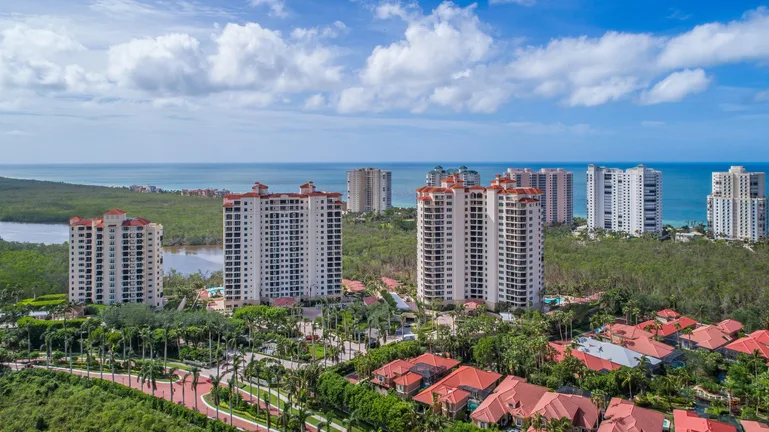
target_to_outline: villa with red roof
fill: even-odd
[[[721,422],[699,417],[699,415],[695,412],[680,410],[673,410],[674,424],[676,432],[737,432],[737,430],[734,426]]]
[[[468,366],[462,366],[447,376],[415,396],[414,400],[427,406],[447,417],[456,419],[461,417],[467,409],[469,401],[482,402],[497,385],[502,375],[492,372],[485,371]]]
[[[769,360],[769,330],[758,330],[734,341],[723,347],[723,352],[727,357],[736,358],[740,353],[751,354],[757,350],[763,358]]]
[[[571,350],[571,355],[584,364],[589,369],[597,372],[604,373],[615,370],[620,369],[621,365],[605,359],[577,350]],[[550,346],[554,349],[553,361],[558,362],[562,361],[566,355],[566,346],[555,342],[550,342]]]
[[[539,414],[548,420],[565,418],[569,419],[574,427],[574,432],[583,432],[596,430],[599,414],[599,410],[588,397],[572,394],[566,394],[547,392],[539,401],[532,411],[532,416]],[[529,428],[530,432],[535,429]]]
[[[678,337],[680,336],[683,329],[691,328],[693,329],[697,327],[697,322],[693,319],[686,316],[680,316],[682,317],[663,323],[657,320],[649,320],[639,324],[636,327],[647,332],[664,339],[668,343],[678,345]]]
[[[365,291],[366,287],[364,283],[360,281],[354,280],[342,279],[342,285],[347,292],[354,293],[360,293]]]
[[[461,363],[457,360],[446,358],[429,353],[426,353],[409,360],[396,360],[385,365],[373,372],[372,383],[376,384],[385,389],[394,389],[402,397],[413,397],[420,388],[431,384],[444,376],[451,370]]]
[[[656,319],[664,323],[670,322],[674,320],[678,319],[682,316],[675,311],[671,309],[666,309],[659,311],[656,315]]]
[[[769,432],[769,425],[760,422],[745,420],[741,420],[741,424],[745,432]]]
[[[742,329],[742,324],[734,320],[725,320],[716,325],[705,325],[693,330],[691,334],[681,335],[681,344],[683,348],[690,349],[702,349],[714,351],[735,340],[738,334]]]
[[[644,355],[662,360],[669,363],[680,357],[682,354],[669,345],[663,343],[655,340],[652,333],[633,326],[616,323],[607,327],[601,335],[614,343]]]
[[[597,432],[662,432],[664,419],[664,414],[659,412],[639,407],[630,401],[618,398],[612,398],[599,428]]]

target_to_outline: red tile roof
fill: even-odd
[[[581,361],[588,369],[599,372],[604,371],[610,371],[620,369],[621,365],[578,350],[572,350],[571,352],[572,356]],[[550,345],[555,351],[554,361],[558,362],[562,361],[565,356],[566,347],[561,344],[550,342]]]
[[[669,319],[676,319],[680,317],[680,314],[675,311],[671,309],[665,309],[658,312],[657,311],[657,316],[658,316]]]
[[[282,298],[278,298],[273,302],[273,306],[278,307],[291,307],[295,305],[296,303],[296,299],[291,297],[280,297]]]
[[[725,349],[750,354],[757,350],[764,358],[769,359],[769,331],[765,330],[760,330],[738,339],[726,345]]]
[[[763,344],[769,345],[769,330],[758,330],[751,333],[748,336],[752,338]]]
[[[580,395],[564,394],[547,392],[539,401],[532,411],[532,415],[538,413],[548,419],[559,419],[565,417],[571,420],[573,425],[587,429],[594,429],[597,423],[599,414],[597,407],[593,404],[589,398]]]
[[[688,340],[696,344],[697,346],[711,350],[714,350],[730,342],[731,340],[728,333],[724,332],[719,326],[707,325],[695,329],[690,335],[682,335],[681,339]]]
[[[431,406],[433,402],[433,393],[442,398],[449,394],[454,390],[460,392],[464,392],[458,388],[462,386],[482,390],[491,388],[502,375],[492,372],[485,371],[468,366],[462,366],[451,373],[437,383],[429,387],[417,395],[414,400]]]
[[[653,327],[656,320],[650,320],[637,325],[638,328],[652,333],[653,335],[659,333],[660,336],[666,337],[674,334],[680,331],[676,326],[677,323],[680,327],[680,329],[688,328],[694,326],[697,324],[695,320],[688,317],[684,316],[680,318],[666,323],[662,323],[662,328],[658,331]]]
[[[409,372],[395,379],[393,383],[402,385],[407,386],[420,382],[422,378],[422,376],[413,372]]]
[[[761,423],[754,421],[745,420],[741,420],[741,423],[745,432],[769,432],[769,425]]]
[[[631,340],[625,340],[621,345],[631,350],[647,356],[662,359],[673,353],[675,349],[668,345],[647,337],[641,337]]]
[[[663,428],[664,417],[663,413],[635,406],[632,402],[618,398],[613,397],[604,415],[604,419],[597,432],[661,432]]]
[[[382,276],[381,281],[386,284],[388,288],[393,290],[401,287],[401,283],[396,280],[393,279],[388,277]]]
[[[608,325],[605,332],[615,337],[625,339],[635,339],[641,337],[649,338],[653,336],[651,333],[638,327],[619,323]]]
[[[369,296],[362,298],[363,303],[367,306],[369,306],[373,304],[378,302],[379,300],[378,298],[370,296]]]
[[[126,214],[126,212],[118,209],[114,209],[105,213],[105,215],[122,215]]]
[[[420,201],[432,201],[433,199],[429,196],[419,196],[417,199]]]
[[[396,360],[386,364],[372,373],[376,376],[383,376],[388,379],[392,379],[405,374],[409,372],[410,368],[414,366],[413,364],[407,361],[403,360]],[[376,383],[376,380],[373,381]]]
[[[145,226],[151,223],[149,220],[142,218],[132,218],[123,221],[122,226],[126,227],[126,226],[130,227],[131,226]]]
[[[344,288],[351,292],[361,292],[366,290],[366,286],[360,281],[343,279],[342,284]]]
[[[441,367],[445,367],[448,371],[459,365],[461,362],[457,360],[451,358],[447,358],[435,355],[431,353],[425,353],[408,361],[414,365],[422,363],[427,364],[434,366]]]
[[[737,432],[735,427],[725,423],[699,417],[697,413],[683,410],[673,410],[675,432]]]
[[[527,383],[525,379],[514,376],[507,376],[493,392],[472,412],[471,416],[474,420],[491,424],[496,423],[507,413],[520,418],[528,417],[541,398],[548,392],[547,388]]]
[[[733,334],[742,330],[743,326],[741,322],[731,319],[720,321],[717,325],[721,330],[728,334]]]

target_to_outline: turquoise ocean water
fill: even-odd
[[[459,163],[396,163],[378,162],[374,163],[312,163],[164,164],[0,165],[0,176],[108,186],[128,186],[132,184],[153,185],[168,189],[223,188],[236,192],[246,192],[257,181],[268,185],[273,192],[297,192],[299,184],[312,180],[321,190],[346,192],[346,170],[370,166],[393,171],[393,202],[394,206],[411,207],[415,206],[415,189],[423,185],[425,173],[438,164],[446,168],[456,168]],[[706,221],[706,195],[710,192],[711,172],[728,170],[731,165],[742,165],[752,171],[769,171],[769,162],[726,162],[722,163],[648,163],[647,166],[663,171],[663,218],[666,223],[681,225],[689,221]],[[588,163],[545,163],[488,162],[464,164],[480,172],[483,184],[487,184],[495,174],[504,172],[508,167],[527,167],[535,169],[544,167],[563,168],[574,172],[574,188],[575,216],[585,216],[585,173]],[[602,162],[597,164],[612,167],[626,168],[637,164]]]

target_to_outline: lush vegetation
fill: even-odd
[[[165,400],[156,398],[111,382],[99,380],[89,380],[78,376],[36,369],[29,369],[13,373],[7,372],[0,377],[0,416],[3,420],[2,429],[6,431],[29,431],[33,430],[62,431],[77,430],[135,432],[156,431],[214,431],[229,432],[237,429],[210,419],[205,416]]]
[[[100,217],[108,210],[118,208],[127,212],[129,217],[136,216],[145,218],[164,225],[164,245],[209,245],[222,243],[222,231],[221,198],[185,197],[173,194],[145,194],[133,192],[123,188],[77,185],[53,182],[0,178],[0,221],[14,222],[67,223],[71,217],[78,216],[86,218]]]
[[[703,240],[685,243],[663,242],[649,238],[628,239],[610,236],[596,240],[574,237],[568,229],[557,229],[547,233],[545,249],[545,269],[546,287],[552,293],[582,295],[619,288],[629,297],[635,297],[641,306],[653,310],[666,303],[671,296],[676,297],[675,305],[679,311],[707,321],[716,321],[725,316],[742,320],[751,328],[764,327],[759,320],[769,309],[769,246],[758,244],[749,249],[740,244]]]
[[[66,245],[50,245],[8,242],[0,240],[0,303],[9,302],[16,303],[30,296],[54,293],[61,293],[66,291],[68,272],[68,251]]]
[[[345,278],[364,281],[378,280],[382,276],[388,276],[413,285],[416,281],[416,209],[390,209],[381,214],[369,214],[363,217],[348,214],[343,221],[343,273]]]

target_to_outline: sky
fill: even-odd
[[[322,0],[28,0],[0,2],[0,163],[428,161],[765,161],[769,160],[769,2],[712,0],[646,0],[639,2],[608,0],[487,0],[471,1]]]

